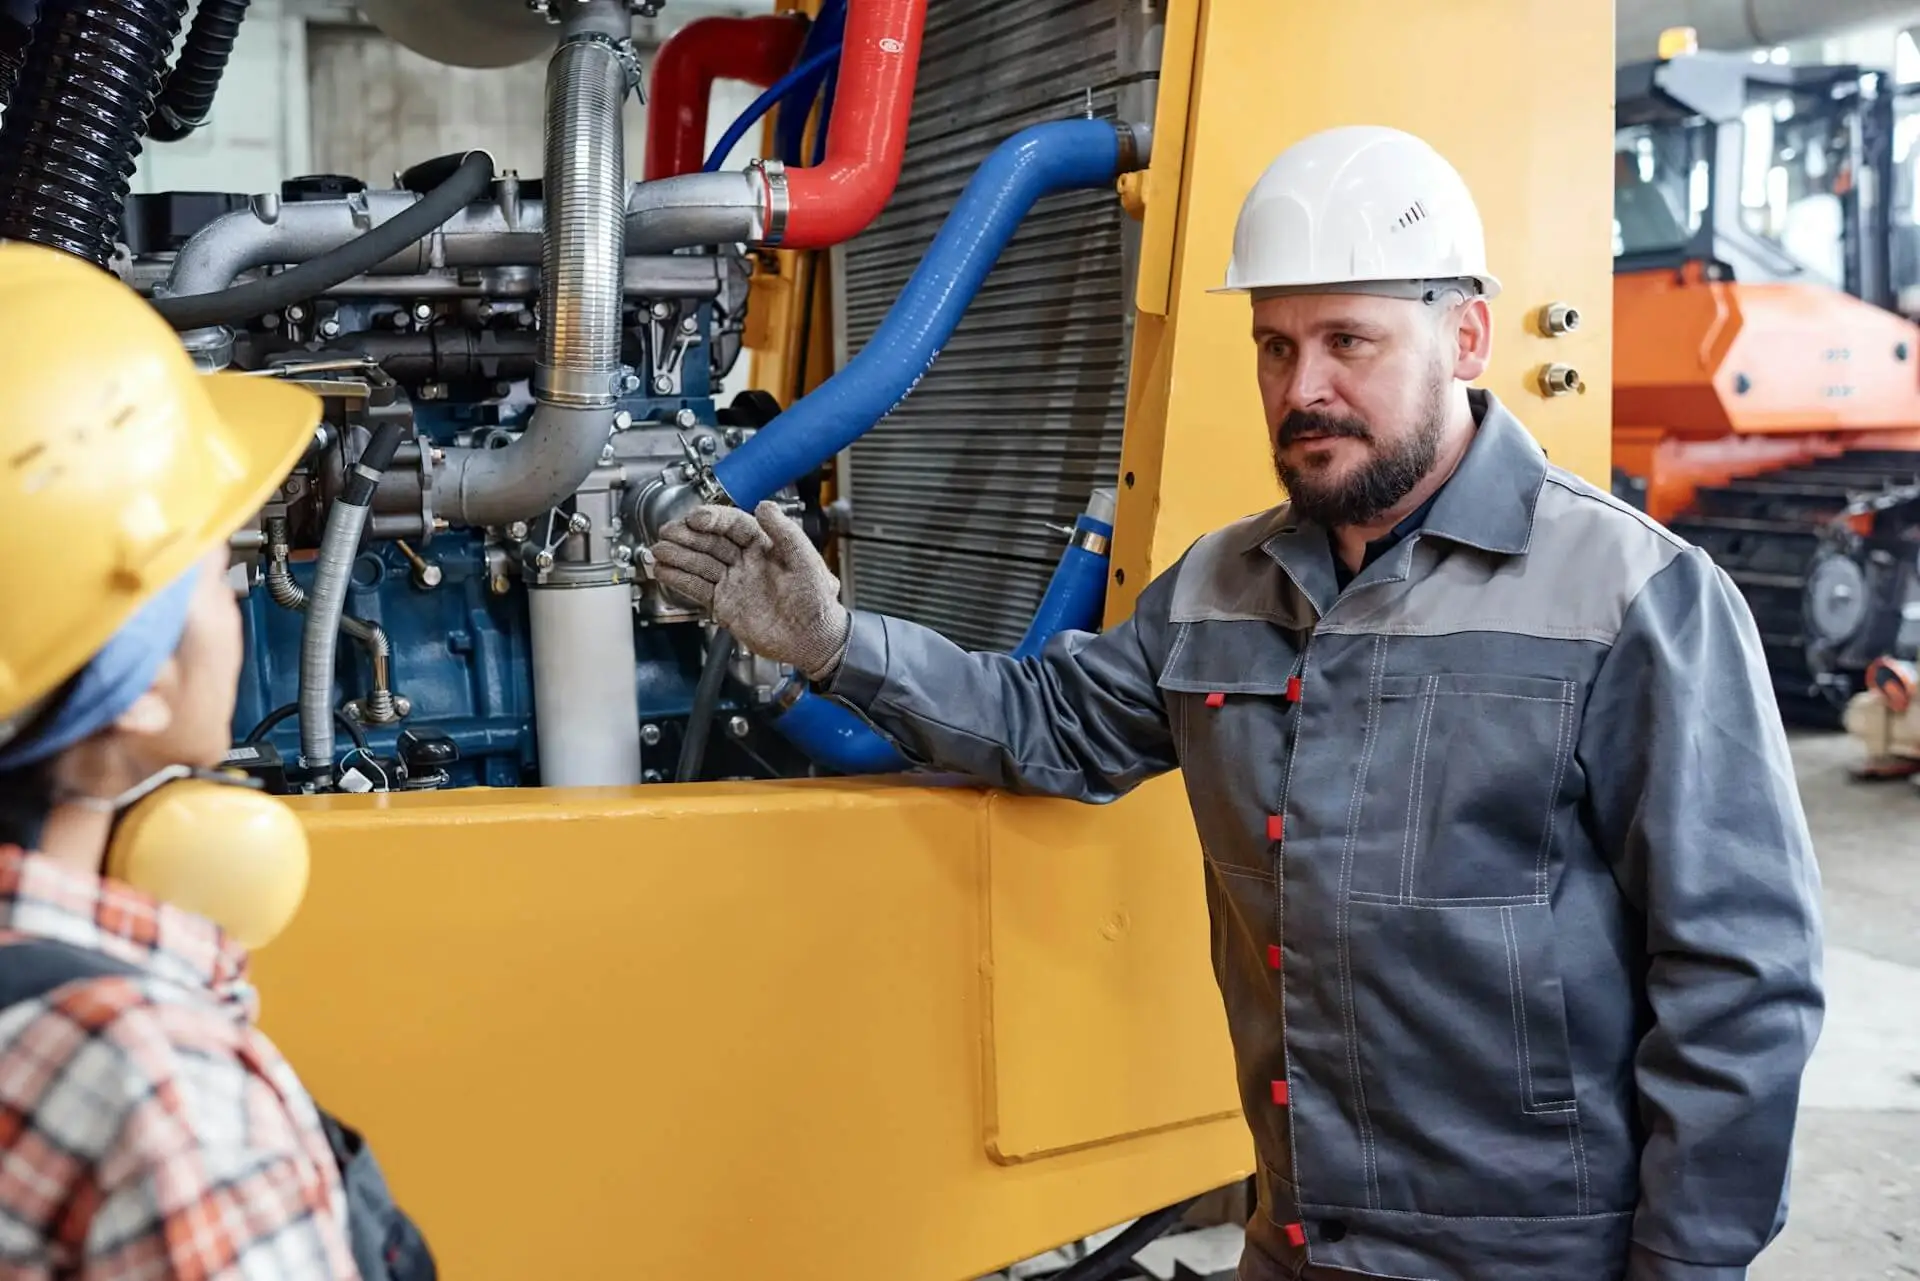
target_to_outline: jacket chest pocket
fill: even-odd
[[[1372,746],[1357,823],[1351,895],[1358,900],[1433,905],[1453,902],[1485,905],[1544,901],[1547,894],[1554,828],[1576,735],[1575,681],[1486,673],[1439,673],[1416,677],[1383,677],[1372,707]]]
[[[1222,872],[1256,875],[1272,881],[1275,840],[1270,824],[1281,810],[1300,685],[1295,673],[1299,650],[1291,632],[1272,623],[1254,620],[1222,620],[1182,624],[1158,684],[1169,710],[1179,760],[1207,856]]]

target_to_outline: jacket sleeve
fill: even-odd
[[[966,651],[931,629],[892,617],[856,611],[845,656],[823,692],[845,703],[895,743],[908,760],[1018,793],[1047,795],[1097,803],[1111,802],[1154,775],[1176,767],[1168,716],[1156,683],[1166,656],[1170,594],[1177,565],[1148,585],[1130,617],[1101,634],[1073,632],[1056,635],[1038,655],[1020,661],[1004,654]]]
[[[1635,1072],[1645,1143],[1628,1281],[1736,1281],[1785,1222],[1791,1146],[1801,1079],[1823,1015],[1818,872],[1761,644],[1751,614],[1729,579],[1699,550],[1688,547],[1640,591],[1590,693],[1579,752],[1592,800],[1591,823],[1623,893],[1645,917],[1645,997],[1651,1022],[1638,1049]]]

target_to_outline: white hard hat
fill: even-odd
[[[1224,285],[1209,292],[1234,293],[1270,290],[1378,292],[1418,297],[1442,281],[1473,281],[1488,300],[1500,293],[1500,282],[1487,271],[1483,226],[1471,195],[1457,171],[1425,141],[1403,131],[1379,126],[1346,126],[1313,134],[1284,151],[1259,178],[1240,209]]]

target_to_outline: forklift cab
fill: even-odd
[[[1620,67],[1616,76],[1615,203],[1615,273],[1673,269],[1698,262],[1710,279],[1826,285],[1903,315],[1920,313],[1920,225],[1916,225],[1914,177],[1916,106],[1885,71],[1848,65],[1795,66],[1756,61],[1747,55],[1701,52]]]

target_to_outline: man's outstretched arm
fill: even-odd
[[[660,583],[704,609],[751,651],[799,669],[822,691],[855,709],[917,763],[964,774],[1008,790],[1104,802],[1175,766],[1172,734],[1156,682],[1166,652],[1168,575],[1146,588],[1135,615],[1104,634],[1064,633],[1031,659],[965,651],[931,629],[884,615],[848,612],[840,603],[837,581],[799,527],[766,502],[755,513],[705,506],[666,528],[653,551]]]

